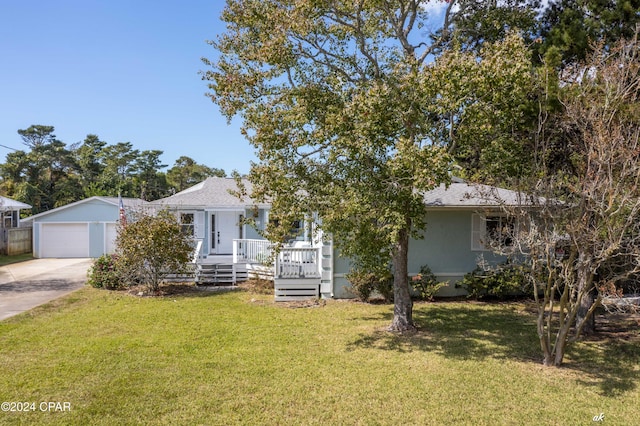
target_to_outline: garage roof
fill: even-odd
[[[40,218],[55,213],[83,204],[96,200],[119,207],[119,197],[114,197],[94,196],[56,208],[22,219],[21,222],[31,221],[35,219]],[[138,209],[150,204],[148,202],[138,198],[126,198],[122,198],[124,208],[128,210],[131,209]]]

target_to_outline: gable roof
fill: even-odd
[[[171,196],[152,202],[154,205],[178,207],[183,208],[243,208],[254,206],[255,202],[248,197],[241,199],[231,193],[239,190],[235,178],[210,177],[203,181]],[[249,194],[252,188],[251,183],[246,179],[241,180]]]
[[[509,205],[514,206],[524,202],[523,194],[510,190],[486,185],[469,183],[462,179],[453,176],[450,186],[442,184],[424,194],[425,205],[429,208],[473,208]],[[178,207],[185,209],[230,208],[244,208],[256,205],[249,196],[242,200],[231,192],[239,190],[235,178],[210,177],[203,181],[171,196],[152,202],[152,205]],[[246,179],[242,179],[242,184],[246,187],[247,193],[251,193],[251,183]],[[268,207],[267,203],[258,207]]]
[[[428,208],[450,207],[461,208],[473,208],[499,206],[503,205],[514,206],[527,203],[525,195],[519,192],[487,185],[470,183],[467,182],[462,179],[453,177],[451,183],[448,187],[442,184],[432,190],[425,193],[424,198],[425,203]]]
[[[33,206],[8,198],[8,197],[0,196],[0,211],[16,210],[25,209],[29,209]]]
[[[21,220],[23,222],[28,221],[62,211],[88,202],[97,200],[106,204],[119,207],[119,197],[92,196],[92,197],[74,202],[28,217]],[[124,209],[134,209],[142,207],[149,204],[148,202],[138,198],[126,198],[122,198]]]

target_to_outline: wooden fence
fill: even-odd
[[[30,253],[32,252],[32,228],[2,228],[0,231],[0,254],[12,256],[21,254]]]

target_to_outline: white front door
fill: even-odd
[[[233,239],[239,238],[240,227],[239,229],[240,212],[219,211],[211,213],[211,248],[210,253],[215,254],[232,254],[233,250]]]

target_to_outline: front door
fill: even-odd
[[[238,238],[239,234],[239,213],[235,212],[219,211],[211,214],[211,253],[216,254],[232,254],[233,250],[233,239]]]

